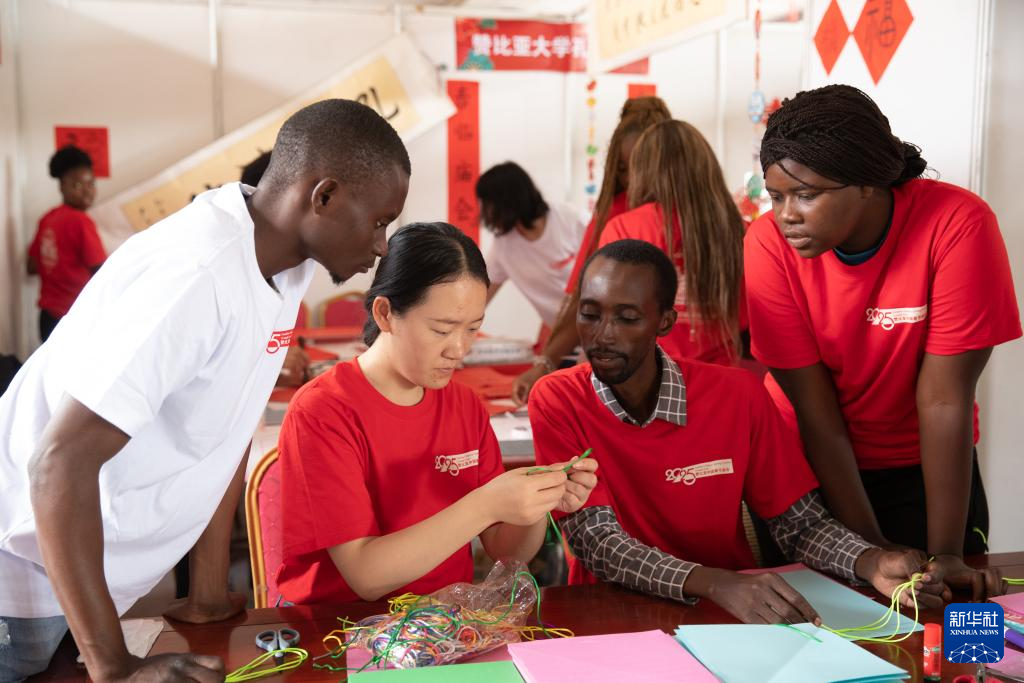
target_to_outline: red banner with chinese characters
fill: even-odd
[[[587,42],[585,26],[578,24],[531,21],[458,18],[455,25],[456,45],[456,61],[459,70],[542,70],[564,72],[581,72],[586,70]]]
[[[74,145],[87,153],[92,161],[94,177],[105,178],[110,178],[108,135],[108,129],[104,127],[78,127],[56,126],[55,131],[55,146],[57,150],[68,145]]]
[[[447,91],[457,110],[448,120],[448,221],[479,243],[479,214],[475,193],[475,185],[480,173],[479,85],[476,81],[447,81]]]

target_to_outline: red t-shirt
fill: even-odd
[[[290,404],[280,433],[279,452],[281,465],[283,554],[284,560],[276,578],[284,599],[300,604],[353,602],[361,599],[348,587],[326,549],[363,537],[388,535],[429,518],[503,472],[499,445],[490,426],[488,414],[471,389],[452,382],[440,390],[426,390],[421,403],[407,408],[392,403],[371,386],[355,360],[340,364],[302,387]],[[465,546],[424,576],[393,592],[425,594],[455,582],[472,581],[473,569],[469,542]]]
[[[770,212],[752,225],[745,240],[746,280],[752,284],[748,303],[754,356],[768,367],[791,369],[822,362],[830,371],[859,468],[872,469],[908,466],[920,463],[920,439],[916,403],[917,378],[924,354],[949,355],[990,347],[1021,336],[1021,326],[1007,254],[994,214],[982,200],[965,189],[932,180],[914,180],[894,189],[894,208],[891,227],[878,252],[861,265],[846,266],[831,251],[813,259],[804,259],[784,240]],[[769,375],[765,382],[788,422],[796,429],[795,413],[782,391]],[[975,443],[978,436],[975,410]]]
[[[591,248],[593,240],[593,235],[596,228],[596,214],[587,225],[572,271],[566,284],[566,294],[573,294],[576,289],[582,268],[586,261],[598,247]],[[623,192],[614,196],[605,224],[613,218],[629,210],[627,193]]]
[[[599,463],[598,482],[586,506],[612,506],[623,529],[638,540],[682,559],[714,567],[738,570],[756,566],[744,533],[740,503],[744,500],[762,518],[774,518],[818,485],[794,434],[783,423],[759,379],[747,371],[677,358],[686,387],[686,426],[680,426],[657,418],[645,428],[622,422],[603,404],[593,388],[589,363],[558,371],[539,380],[532,390],[529,406],[537,463],[543,465],[564,461],[590,447]],[[575,562],[569,583],[585,582],[589,575]]]
[[[676,267],[679,285],[676,298],[677,322],[673,329],[666,337],[659,339],[659,344],[672,358],[690,358],[723,365],[736,365],[739,357],[729,345],[724,342],[715,331],[705,329],[699,333],[692,333],[685,304],[685,282],[684,278],[682,236],[678,219],[674,228],[672,260]],[[599,248],[612,242],[624,239],[635,239],[645,241],[667,252],[667,243],[665,237],[665,224],[661,207],[657,202],[650,202],[620,215],[607,223],[599,242]],[[741,283],[739,319],[741,330],[746,328],[744,296]]]
[[[102,264],[106,256],[94,222],[86,213],[63,203],[45,214],[40,221],[38,231],[29,249],[29,255],[38,266],[41,283],[38,307],[58,318],[67,314],[75,300],[90,278],[93,270]]]

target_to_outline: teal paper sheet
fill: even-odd
[[[804,596],[820,615],[823,624],[833,629],[839,629],[866,626],[885,616],[889,608],[811,569],[803,569],[792,571],[780,572],[778,575]],[[911,607],[909,615],[894,613],[888,624],[881,628],[856,633],[859,638],[880,637],[923,630],[922,626],[914,623]]]
[[[778,625],[721,624],[711,625],[679,626],[676,630],[676,639],[724,683],[880,683],[884,681],[898,681],[909,677],[908,673],[851,642],[810,624],[798,624],[791,628]],[[812,634],[817,641],[802,634]]]

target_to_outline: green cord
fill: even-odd
[[[284,672],[297,668],[308,658],[308,652],[300,648],[284,648],[280,650],[267,652],[232,672],[225,677],[225,683],[241,683]],[[260,668],[270,660],[279,655],[285,657],[296,654],[296,658],[273,667],[264,669]]]
[[[553,471],[545,466],[536,466],[527,470],[527,475],[544,472],[545,473]],[[590,456],[594,448],[587,448],[578,458],[576,462],[578,462]],[[575,462],[569,464],[562,468],[562,472],[569,474],[568,473],[575,463]]]
[[[313,663],[313,668],[328,670],[336,672],[347,671],[361,672],[370,667],[388,659],[392,649],[397,645],[398,635],[404,630],[406,622],[423,614],[439,614],[450,616],[442,606],[427,604],[421,607],[411,606],[392,630],[392,635],[383,650],[359,668],[349,667],[336,667],[330,664]],[[481,619],[454,619],[456,625],[470,624],[493,625],[499,624],[506,619],[514,608],[519,576],[526,576],[533,585],[536,595],[536,617],[541,630],[548,638],[554,638],[541,620],[541,603],[540,588],[534,576],[526,571],[517,571],[513,577],[514,582],[509,603],[504,613],[492,621]],[[355,640],[353,639],[329,655],[333,660],[343,655]],[[437,642],[428,638],[403,640],[403,644],[419,642]],[[420,600],[430,600],[429,596],[422,596]],[[438,640],[445,640],[447,636],[439,636]],[[226,683],[237,683],[234,681],[226,681]]]
[[[893,592],[889,608],[884,616],[872,623],[864,626],[839,629],[833,629],[823,624],[823,628],[847,640],[883,643],[896,643],[908,639],[913,632],[913,630],[897,638],[902,616],[899,610],[899,599],[905,591],[910,590],[913,601],[914,611],[914,625],[918,623],[919,615],[917,597],[913,590],[914,584],[922,578],[919,573],[912,576],[910,580],[897,586]],[[892,621],[893,614],[897,615],[893,633],[887,636],[879,637],[870,637],[857,635],[862,632],[868,632],[884,628]]]
[[[978,534],[981,538],[983,542],[984,546],[987,551],[988,547],[988,541],[986,535],[979,527],[976,526],[972,528],[973,532]]]

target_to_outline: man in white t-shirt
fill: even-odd
[[[495,295],[505,281],[511,279],[539,314],[545,325],[553,325],[564,296],[564,291],[585,231],[585,222],[579,212],[569,204],[546,202],[528,174],[514,162],[505,162],[489,169],[477,181],[476,192],[481,208],[481,216],[485,226],[495,234],[494,243],[486,256],[488,274],[492,284],[488,294],[488,302]]]
[[[281,126],[267,173],[257,189],[235,183],[202,194],[187,207],[132,238],[110,256],[48,340],[27,362],[0,400],[0,682],[17,681],[45,668],[69,625],[93,681],[220,681],[224,674],[220,658],[185,654],[133,658],[126,650],[118,618],[190,550],[190,596],[167,615],[191,622],[219,621],[242,610],[244,598],[227,590],[228,546],[232,514],[239,499],[248,445],[286,354],[299,303],[313,274],[313,261],[323,264],[337,282],[370,268],[386,251],[386,227],[401,214],[407,194],[411,163],[396,131],[372,109],[347,100],[324,100],[298,111]]]

